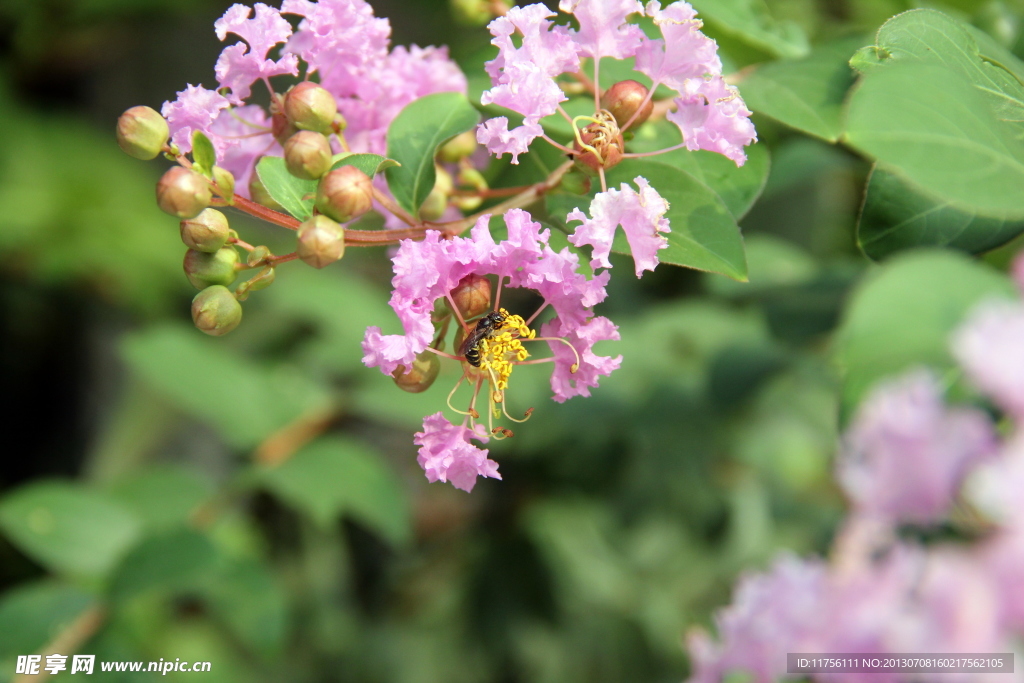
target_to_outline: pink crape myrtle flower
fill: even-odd
[[[474,429],[449,423],[442,413],[438,412],[424,418],[424,430],[415,434],[413,442],[420,446],[418,461],[429,482],[449,481],[457,488],[471,493],[478,476],[501,479],[496,462],[487,458],[488,451],[470,444],[470,438],[486,444],[488,437],[482,425],[476,425]]]
[[[420,461],[431,481],[447,478],[460,488],[472,487],[462,475],[457,482],[446,468],[455,463],[474,463],[478,476],[496,476],[498,470],[470,440],[486,436],[497,438],[510,435],[509,430],[491,426],[492,418],[503,415],[514,421],[505,408],[504,393],[516,364],[552,362],[553,369],[550,383],[554,400],[561,402],[575,396],[585,396],[621,364],[621,357],[601,356],[594,351],[595,343],[619,338],[617,327],[607,318],[594,315],[592,308],[606,297],[607,272],[589,279],[578,271],[579,257],[567,249],[556,252],[549,245],[550,233],[521,209],[512,209],[504,217],[509,237],[496,243],[489,232],[489,215],[481,216],[468,237],[443,238],[437,231],[428,231],[423,241],[403,240],[394,258],[393,292],[390,303],[402,324],[404,333],[386,335],[377,327],[368,328],[363,341],[364,363],[389,375],[411,366],[424,351],[463,362],[463,380],[476,385],[468,411],[448,406],[466,417],[461,427],[443,424],[441,413],[429,417],[417,439],[420,448]],[[451,292],[468,277],[497,277],[499,300],[502,288],[525,288],[538,293],[544,302],[528,320],[500,309],[506,320],[500,330],[482,343],[480,365],[474,368],[460,356],[451,356],[432,347],[438,334],[433,317],[438,300],[452,301]],[[489,432],[478,425],[475,403],[483,385],[487,384]],[[545,341],[552,352],[551,357],[525,361],[529,354],[521,342]],[[539,337],[528,327],[541,311],[550,308],[555,316],[541,325]],[[472,328],[459,318],[466,331]]]
[[[997,405],[1018,420],[1024,419],[1024,303],[1007,299],[996,299],[983,303],[973,310],[968,318],[953,336],[952,345],[953,354],[965,370],[971,382],[993,399]]]
[[[845,437],[837,465],[837,477],[857,513],[892,523],[932,523],[942,520],[969,471],[994,453],[996,444],[992,423],[978,409],[945,407],[938,379],[923,369],[883,384],[873,391],[862,405]]]
[[[653,271],[658,263],[657,252],[668,246],[668,241],[661,233],[670,232],[669,221],[663,217],[670,206],[643,178],[638,176],[634,181],[640,189],[639,193],[624,182],[619,190],[613,188],[596,195],[589,208],[593,218],[589,218],[577,207],[567,217],[567,222],[582,221],[568,240],[576,246],[589,245],[593,247],[591,267],[612,268],[608,259],[617,227],[622,225],[634,259],[636,276],[640,277],[645,270]]]
[[[178,97],[174,102],[164,102],[160,113],[167,119],[171,134],[171,142],[184,153],[192,151],[192,136],[195,131],[201,131],[211,139],[218,154],[222,154],[228,143],[212,132],[212,126],[222,112],[230,107],[230,100],[215,91],[188,84],[186,89],[177,93]]]
[[[292,32],[291,25],[281,15],[279,11],[262,3],[255,3],[255,17],[249,18],[252,11],[247,5],[233,4],[214,25],[218,38],[223,42],[229,33],[237,35],[245,41],[225,48],[216,62],[215,73],[221,86],[231,91],[230,98],[232,104],[241,105],[249,97],[251,85],[258,80],[265,80],[273,76],[288,74],[294,76],[298,74],[298,60],[294,54],[286,54],[276,61],[267,58],[268,52],[276,46],[288,40]]]

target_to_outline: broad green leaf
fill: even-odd
[[[300,179],[289,173],[282,157],[263,156],[256,165],[256,171],[261,181],[272,198],[294,217],[302,222],[311,217],[314,204],[317,185],[317,181]]]
[[[52,481],[31,484],[15,490],[0,500],[0,528],[13,544],[41,564],[54,571],[76,575],[99,576],[110,570],[137,537],[141,527],[139,519],[113,500],[101,494],[69,483]]]
[[[192,514],[212,493],[212,484],[195,470],[179,465],[167,464],[148,468],[117,481],[110,489],[110,494],[138,515],[149,530],[157,530],[184,525]]]
[[[360,153],[356,154],[341,154],[336,156],[331,167],[332,170],[348,165],[354,166],[371,178],[376,174],[388,168],[395,167],[400,165],[397,161],[383,157],[379,155],[366,153]]]
[[[205,536],[191,529],[181,528],[148,537],[132,549],[120,564],[112,579],[110,589],[113,599],[124,600],[152,590],[163,591],[175,591],[194,588],[214,567],[217,557],[216,549]]]
[[[842,131],[841,122],[842,106],[846,95],[854,80],[854,73],[848,65],[849,58],[857,48],[868,41],[859,37],[831,42],[817,48],[804,59],[772,62],[758,68],[741,82],[740,89],[747,106],[756,112],[772,117],[788,126],[831,142],[837,141]]]
[[[265,657],[276,654],[282,645],[290,624],[287,597],[275,576],[263,562],[246,558],[225,562],[207,576],[200,590],[218,619],[223,622],[253,651]]]
[[[274,431],[293,421],[304,413],[321,409],[330,401],[326,390],[291,367],[270,365],[250,361],[241,354],[184,326],[165,325],[128,335],[122,345],[123,356],[131,368],[152,388],[170,400],[180,409],[218,429],[222,437],[237,448],[252,448]]]
[[[287,502],[306,513],[324,527],[337,519],[340,514],[347,513],[374,529],[396,545],[409,541],[411,532],[408,502],[401,486],[379,455],[356,442],[339,438],[323,438],[304,448],[280,466],[255,471],[256,480]]]
[[[741,234],[734,218],[720,198],[712,191],[688,173],[662,163],[640,160],[625,160],[607,174],[609,187],[619,187],[624,181],[635,187],[633,181],[636,176],[643,176],[671,206],[665,216],[670,222],[672,232],[665,234],[670,246],[658,252],[660,262],[723,274],[738,280],[745,280],[747,274]],[[630,253],[620,228],[616,234],[615,249],[621,253]]]
[[[691,151],[680,149],[646,159],[674,166],[685,171],[717,193],[738,221],[748,212],[760,195],[768,179],[770,164],[768,149],[765,144],[756,144],[746,148],[747,160],[742,167],[720,154],[704,150]],[[634,139],[627,144],[627,150],[635,152],[650,152],[677,146],[681,141],[679,130],[674,124],[663,120],[658,122],[648,122],[639,128]]]
[[[470,130],[479,122],[480,115],[463,94],[447,92],[434,94],[416,100],[405,107],[390,124],[387,136],[387,156],[400,164],[385,171],[389,188],[400,206],[415,215],[433,188],[436,180],[434,157],[438,147],[454,136]]]
[[[949,336],[972,307],[983,299],[1000,296],[1014,297],[1014,288],[1006,276],[955,252],[940,250],[921,250],[896,257],[869,275],[852,295],[838,335],[836,359],[844,375],[842,405],[847,416],[876,381],[915,366],[926,365],[945,371],[955,366],[949,352]]]
[[[1003,218],[1024,217],[1024,147],[1018,125],[998,120],[980,92],[955,72],[943,67],[909,62],[876,70],[865,77],[850,99],[845,137],[849,144],[876,159],[882,167],[933,195],[943,197],[950,205],[966,211]]]
[[[1006,121],[1024,122],[1024,86],[1021,79],[1024,74],[1024,64],[985,34],[938,11],[927,9],[919,9],[902,13],[891,19],[880,28],[874,45],[862,50],[851,62],[854,67],[869,72],[904,63],[925,63],[941,66],[962,77],[980,92],[997,117]]]
[[[19,655],[37,652],[45,645],[49,643],[87,608],[95,602],[96,598],[75,587],[49,580],[38,582],[21,584],[0,596],[0,663],[14,659]]]
[[[806,36],[801,28],[793,22],[774,20],[764,0],[698,0],[691,3],[698,12],[700,18],[711,23],[730,36],[768,53],[781,58],[797,58],[805,56],[809,51],[809,44]]]
[[[196,130],[193,134],[192,139],[192,152],[194,164],[194,170],[206,176],[211,176],[213,168],[216,163],[216,153],[213,145],[209,138],[200,130]]]
[[[874,259],[880,259],[898,251],[919,246],[945,246],[957,248],[972,253],[981,253],[1002,245],[1024,231],[1024,221],[989,218],[959,210],[943,199],[934,198],[901,181],[898,177],[875,167],[870,176],[857,228],[858,243],[865,254]]]
[[[817,275],[820,269],[812,256],[798,246],[777,237],[767,234],[754,234],[745,238],[745,250],[749,273],[749,282],[738,282],[728,279],[710,276],[705,277],[705,286],[709,292],[726,297],[741,297],[765,291],[807,283]]]

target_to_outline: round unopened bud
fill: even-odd
[[[181,238],[184,244],[194,250],[210,253],[216,252],[226,244],[230,236],[230,230],[227,217],[221,212],[212,208],[206,208],[195,217],[181,221],[180,226]]]
[[[117,141],[122,150],[131,156],[143,160],[150,160],[159,155],[167,141],[170,133],[167,121],[155,110],[146,106],[136,106],[125,111],[118,119],[116,131]]]
[[[250,197],[253,201],[267,208],[280,212],[285,212],[285,210],[277,201],[273,199],[260,179],[258,173],[254,172],[251,175],[248,188]]]
[[[298,229],[298,240],[297,253],[302,260],[313,267],[322,268],[340,259],[344,253],[344,229],[338,223],[323,215],[317,215],[301,224]]]
[[[439,219],[447,208],[449,198],[454,188],[452,177],[443,167],[435,166],[436,178],[434,187],[422,204],[418,213],[421,219],[427,221],[434,221]]]
[[[232,246],[226,246],[213,253],[209,253],[191,249],[187,250],[183,263],[183,269],[190,283],[199,290],[215,285],[229,285],[235,280],[239,258],[237,251]]]
[[[624,141],[612,115],[603,111],[599,116],[602,120],[596,123],[592,123],[580,131],[580,137],[574,145],[578,153],[575,157],[576,167],[585,172],[596,175],[601,168],[607,170],[617,165],[622,159],[624,151]]]
[[[468,131],[456,136],[439,148],[437,156],[438,160],[445,163],[456,163],[461,160],[470,156],[475,152],[478,146],[475,131]]]
[[[208,207],[212,199],[212,194],[207,180],[199,174],[180,166],[175,166],[167,171],[158,182],[156,189],[156,197],[159,208],[168,214],[181,218],[192,218]]]
[[[478,191],[486,191],[489,187],[487,181],[478,169],[471,167],[464,167],[459,170],[457,178],[459,187],[468,187]],[[451,197],[450,201],[461,210],[465,212],[474,212],[483,202],[483,196],[463,196],[455,195]]]
[[[211,336],[221,336],[235,329],[242,320],[242,307],[233,294],[223,285],[214,285],[204,289],[193,298],[191,311],[194,324],[199,330]]]
[[[302,81],[289,90],[284,99],[284,111],[289,121],[299,129],[320,132],[329,131],[337,111],[337,105],[333,95],[316,83],[309,81]]]
[[[296,177],[307,180],[314,180],[320,178],[330,169],[332,153],[329,141],[322,133],[302,130],[291,136],[284,144],[284,158],[288,171]]]
[[[396,385],[405,391],[411,393],[421,393],[430,387],[437,378],[440,367],[439,356],[429,351],[424,351],[417,355],[411,369],[406,370],[405,366],[399,366],[392,374]]]
[[[601,98],[601,107],[612,114],[620,128],[625,126],[636,113],[636,117],[630,124],[630,128],[636,128],[647,120],[653,111],[653,101],[647,98],[648,88],[634,80],[624,80],[615,84],[604,93]],[[642,103],[644,108],[640,109]]]
[[[213,171],[213,178],[216,185],[217,193],[225,199],[230,201],[233,199],[235,184],[235,178],[230,172],[223,168],[218,166],[214,166]]]
[[[315,204],[318,211],[338,222],[343,223],[363,215],[372,208],[373,189],[371,180],[366,174],[353,166],[347,165],[331,171],[321,178],[317,191]]]
[[[467,320],[483,314],[491,309],[491,283],[488,278],[475,274],[471,274],[461,279],[457,286],[451,292],[451,297],[463,319]]]
[[[283,145],[285,141],[297,132],[298,128],[291,123],[283,112],[277,112],[272,115],[271,120],[271,127],[272,135],[278,143]]]

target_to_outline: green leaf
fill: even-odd
[[[261,181],[272,198],[294,217],[301,221],[308,220],[312,215],[318,181],[300,179],[289,173],[282,157],[263,156],[256,165],[256,171]]]
[[[975,87],[1000,120],[1024,122],[1024,64],[984,33],[935,10],[919,9],[902,13],[886,22],[879,30],[874,47],[865,48],[851,61],[852,65],[866,72],[908,63],[923,63],[941,66],[958,75]]]
[[[997,119],[979,91],[955,72],[943,67],[908,62],[879,69],[865,77],[850,99],[845,137],[852,146],[873,157],[885,168],[929,193],[944,198],[950,205],[966,211],[1002,218],[1024,217],[1024,145],[1019,136],[1019,126]]]
[[[149,530],[160,530],[183,525],[187,522],[190,516],[212,493],[212,484],[196,471],[183,466],[166,464],[148,468],[118,481],[110,489],[110,494],[139,516]]]
[[[193,169],[209,178],[212,174],[212,170],[216,163],[216,153],[213,145],[209,138],[200,130],[194,130],[192,138],[192,143]]]
[[[326,526],[335,521],[341,514],[346,513],[371,527],[395,544],[405,544],[411,536],[409,505],[402,488],[379,455],[356,442],[339,438],[323,438],[304,448],[281,466],[260,469],[255,472],[256,480],[287,502],[306,513],[319,524]]]
[[[807,58],[769,63],[758,68],[741,82],[740,89],[747,106],[754,111],[771,117],[788,126],[831,142],[836,142],[842,132],[841,121],[842,106],[846,95],[854,80],[854,73],[847,62],[855,49],[867,41],[859,37],[830,42],[817,48]]]
[[[102,576],[113,566],[138,536],[141,526],[139,520],[123,507],[102,494],[67,483],[54,481],[31,484],[13,491],[0,501],[0,528],[18,548],[50,570],[77,575]]]
[[[784,58],[797,58],[805,56],[809,51],[809,43],[802,29],[791,21],[778,21],[773,18],[764,0],[697,0],[691,3],[697,10],[700,18],[709,22],[730,36],[777,57]]]
[[[331,400],[326,390],[292,367],[270,365],[251,361],[223,344],[182,325],[162,325],[129,335],[123,341],[122,353],[125,360],[146,383],[171,401],[180,409],[205,422],[217,427],[222,437],[236,448],[254,447],[270,434],[308,412],[323,409]]]
[[[618,187],[624,181],[635,187],[633,178],[643,176],[671,206],[665,216],[670,221],[671,232],[666,234],[670,246],[658,252],[660,262],[723,274],[738,280],[745,280],[747,273],[742,239],[738,225],[727,207],[716,194],[688,173],[662,163],[640,160],[626,160],[608,172],[608,187]],[[621,253],[630,253],[622,231],[617,230],[615,250]]]
[[[973,253],[985,252],[1009,241],[1024,231],[1024,220],[1008,220],[985,217],[959,210],[943,199],[934,198],[905,183],[891,173],[875,168],[870,176],[857,228],[857,241],[865,254],[874,259],[880,259],[899,251],[919,246],[947,246]]]
[[[768,179],[770,164],[768,149],[765,144],[756,144],[746,148],[748,159],[742,167],[720,154],[704,150],[691,151],[680,149],[647,159],[674,166],[688,173],[717,193],[738,221],[747,213],[761,194]],[[650,152],[677,146],[681,141],[679,130],[673,123],[662,121],[646,123],[637,130],[636,137],[627,145],[630,152]]]
[[[928,365],[944,371],[955,367],[949,352],[949,335],[961,322],[968,310],[983,299],[999,296],[1015,297],[1014,287],[1006,276],[955,252],[935,250],[921,250],[896,257],[869,275],[853,294],[837,337],[837,360],[844,373],[842,403],[845,414],[849,414],[865,393],[878,380],[917,365]]]
[[[234,634],[253,651],[265,657],[276,654],[280,649],[289,629],[289,618],[287,596],[267,566],[261,561],[246,558],[233,559],[209,574],[200,590],[210,604],[214,614],[230,628]]]
[[[78,588],[50,580],[20,585],[0,596],[0,662],[26,654],[36,652],[51,641],[86,609],[92,605],[96,599]]]
[[[346,153],[335,156],[331,169],[332,170],[348,165],[354,166],[371,178],[376,174],[388,168],[400,166],[399,162],[375,154],[363,153],[354,154]]]
[[[400,164],[385,171],[389,188],[400,206],[415,215],[433,188],[436,180],[434,157],[438,148],[448,140],[475,127],[479,121],[480,115],[463,94],[446,92],[431,95],[415,100],[404,108],[390,124],[387,137],[387,156]]]
[[[149,591],[176,591],[193,588],[215,565],[217,554],[215,548],[206,537],[190,529],[181,528],[146,538],[129,553],[120,564],[113,577],[110,588],[112,597],[117,600],[125,600]]]

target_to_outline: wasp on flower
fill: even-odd
[[[616,326],[607,318],[593,315],[593,307],[606,298],[607,271],[590,278],[579,272],[579,257],[567,248],[555,252],[549,244],[550,233],[517,208],[504,215],[509,237],[495,243],[488,228],[490,216],[481,217],[468,236],[445,239],[434,230],[422,241],[404,240],[393,259],[395,276],[390,304],[403,324],[404,335],[383,335],[378,327],[369,327],[363,340],[364,363],[389,374],[409,372],[428,355],[462,364],[463,372],[458,383],[468,382],[472,388],[470,403],[465,410],[449,406],[462,417],[461,424],[451,424],[440,412],[427,417],[415,443],[420,445],[419,459],[430,481],[448,481],[467,491],[473,488],[477,476],[498,477],[497,464],[487,458],[487,451],[472,445],[471,439],[485,444],[489,438],[508,436],[508,429],[493,426],[493,419],[502,416],[514,421],[506,406],[506,397],[516,365],[550,363],[553,399],[560,402],[575,396],[587,396],[600,379],[618,368],[622,358],[597,355],[592,348],[598,341],[619,339]],[[500,292],[511,287],[532,290],[542,298],[541,306],[527,318],[500,308]],[[456,356],[440,350],[451,318],[458,322],[463,341]],[[523,345],[531,341],[546,343],[552,355],[534,358]],[[467,283],[482,284],[487,276],[497,277],[498,289],[493,305],[490,301],[489,285],[466,287]],[[476,406],[481,397],[488,402],[486,428],[478,422],[482,412]],[[555,314],[537,330],[530,327],[547,308]],[[446,304],[449,314],[437,315],[438,302]],[[465,319],[483,315],[472,325]]]

